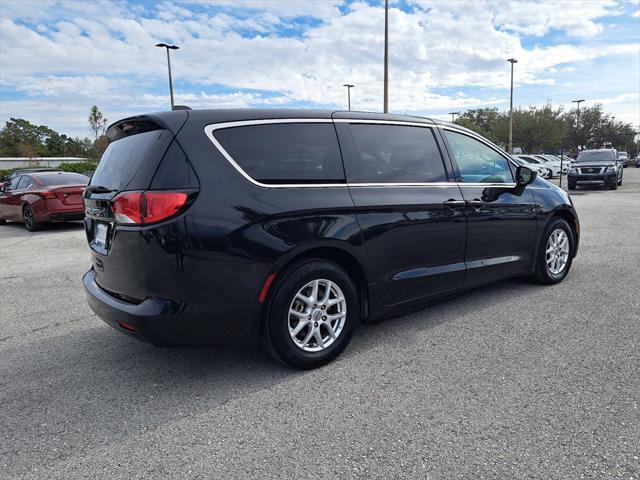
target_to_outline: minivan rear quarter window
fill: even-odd
[[[344,171],[336,134],[333,123],[300,123],[280,124],[279,123],[226,128],[214,131],[215,138],[244,172],[256,181],[269,184],[328,183],[344,183]]]
[[[350,127],[356,148],[356,158],[353,172],[349,172],[349,182],[358,183],[420,183],[443,182],[448,181],[441,154],[431,129],[422,127],[391,125],[361,124],[351,124]]]

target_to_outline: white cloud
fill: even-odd
[[[154,47],[160,40],[175,43],[181,48],[171,55],[178,102],[200,107],[273,106],[302,104],[333,107],[345,105],[345,93],[341,85],[347,81],[356,84],[352,98],[355,109],[380,110],[382,89],[383,13],[381,6],[358,2],[344,6],[342,1],[233,0],[188,0],[141,6],[101,1],[95,2],[4,2],[0,28],[0,88],[28,94],[24,112],[34,112],[32,97],[41,99],[41,109],[56,119],[56,103],[64,102],[87,109],[96,102],[113,117],[123,109],[128,114],[165,107],[166,76],[165,51]],[[516,88],[552,88],[569,83],[567,75],[583,76],[581,67],[597,61],[638,56],[638,42],[603,41],[601,17],[620,14],[620,5],[612,0],[599,2],[463,1],[414,1],[412,11],[401,11],[393,1],[390,13],[390,104],[393,111],[416,113],[502,104],[509,81],[508,57],[516,56]],[[542,36],[555,29],[583,40],[549,45]],[[0,101],[0,120],[5,120],[9,111],[18,116],[20,103]],[[541,37],[538,46],[523,46],[521,34]],[[286,37],[281,32],[293,29],[298,34]],[[299,19],[313,17],[312,27]],[[77,120],[84,126],[85,112]]]

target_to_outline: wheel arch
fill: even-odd
[[[368,278],[363,264],[358,260],[354,254],[341,247],[333,245],[314,246],[301,251],[298,251],[284,260],[277,270],[276,279],[283,270],[292,265],[303,261],[306,259],[318,259],[330,261],[342,267],[352,279],[356,285],[359,293],[360,311],[361,320],[367,320],[369,313],[369,302],[370,294],[368,286]]]
[[[567,208],[559,208],[554,210],[551,215],[547,221],[547,224],[555,218],[562,218],[568,223],[571,228],[574,237],[574,241],[575,245],[573,257],[576,257],[580,236],[580,227],[578,219],[575,213],[571,209]]]

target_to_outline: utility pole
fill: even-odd
[[[354,85],[352,84],[345,84],[342,86],[347,87],[348,106],[348,110],[351,111],[350,93],[350,89],[354,87]]]
[[[449,112],[448,114],[452,115],[451,116],[451,122],[454,123],[455,119],[455,115],[460,115],[460,114],[459,110],[458,112]]]
[[[580,103],[584,102],[586,100],[582,99],[577,99],[579,100],[574,100],[570,103],[576,103],[577,105],[577,117],[576,132],[578,133],[580,126]],[[578,147],[578,151],[580,151],[580,147],[581,145],[579,143]],[[579,142],[579,137],[578,140]]]
[[[385,16],[384,39],[384,89],[383,112],[388,114],[388,0],[385,0]]]
[[[517,61],[514,57],[506,60],[511,63],[511,75],[510,98],[510,102],[509,125],[509,142],[508,149],[510,154],[514,153],[513,152],[513,89],[514,67],[514,63],[517,63]]]
[[[169,50],[176,50],[180,48],[175,45],[169,45],[164,43],[156,44],[156,47],[162,47],[166,48],[168,71],[169,80],[170,94],[171,108],[173,111],[174,105],[174,99],[173,86]]]

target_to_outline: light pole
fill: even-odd
[[[342,86],[347,87],[348,106],[348,110],[351,111],[350,93],[350,89],[354,87],[354,85],[352,84],[345,84]]]
[[[167,60],[168,68],[169,82],[170,92],[171,108],[173,111],[174,105],[174,99],[173,86],[169,50],[176,50],[180,48],[175,45],[169,45],[164,43],[160,43],[155,45],[158,47],[162,47],[166,48]]]
[[[512,154],[513,152],[513,84],[514,64],[518,61],[514,58],[506,59],[511,65],[510,104],[509,121],[509,146],[508,144],[509,153]]]
[[[385,15],[384,38],[384,89],[383,112],[388,114],[388,0],[385,0]]]
[[[584,102],[586,100],[582,99],[577,99],[579,100],[574,100],[570,103],[576,103],[577,105],[577,115],[576,132],[577,134],[580,127],[580,103]],[[578,144],[578,151],[580,151],[580,144]],[[578,142],[580,141],[578,137]]]
[[[448,114],[452,115],[451,116],[451,122],[454,123],[455,119],[455,115],[460,115],[460,114],[459,110],[458,112],[449,112]]]

